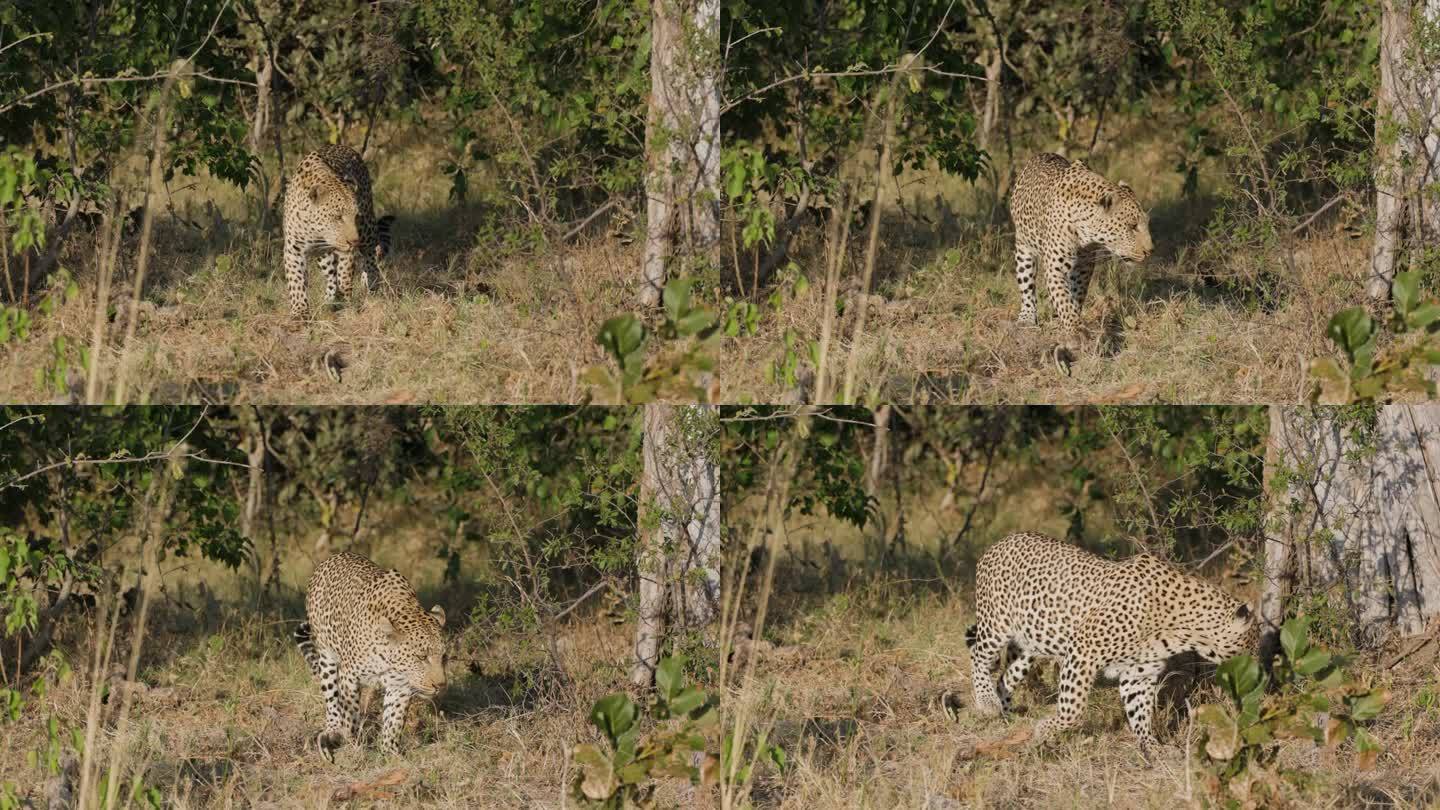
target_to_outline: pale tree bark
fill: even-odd
[[[714,406],[683,406],[652,404],[645,407],[641,509],[641,540],[637,548],[637,569],[639,573],[639,619],[636,634],[632,683],[643,687],[652,683],[660,647],[667,633],[691,630],[705,631],[714,621],[720,605],[720,481],[713,450],[718,430],[718,412]]]
[[[237,409],[237,416],[243,430],[242,450],[246,455],[248,467],[247,487],[241,518],[241,533],[249,543],[258,604],[264,594],[266,579],[260,549],[260,516],[267,502],[265,482],[269,452],[269,427],[265,422],[264,415],[258,407],[250,406]]]
[[[981,149],[988,149],[1000,115],[1000,95],[1002,87],[1001,79],[1003,64],[1003,54],[999,47],[987,49],[988,58],[985,62],[985,70],[986,92],[979,138]]]
[[[871,456],[865,480],[865,487],[868,494],[878,497],[881,478],[885,471],[889,453],[888,444],[889,422],[891,411],[891,404],[883,404],[874,413],[874,433]]]
[[[1321,604],[1346,618],[1356,645],[1375,646],[1393,633],[1405,636],[1422,633],[1440,613],[1440,404],[1384,406],[1373,412],[1329,408],[1273,407],[1266,463],[1267,489],[1273,499],[1265,546],[1261,615],[1273,632],[1289,609]]]
[[[1388,302],[1396,269],[1407,249],[1412,251],[1440,239],[1440,43],[1420,41],[1440,37],[1440,0],[1383,0],[1381,30],[1380,81],[1376,125],[1376,150],[1377,220],[1366,292],[1374,302]]]
[[[672,270],[683,273],[698,263],[719,264],[720,63],[719,56],[719,0],[655,0],[653,7],[650,74],[652,82],[646,128],[646,161],[647,229],[639,297],[642,307],[658,306],[665,283]]]

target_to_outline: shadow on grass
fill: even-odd
[[[929,595],[954,595],[959,584],[974,581],[974,568],[979,550],[966,543],[948,543],[938,552],[908,544],[901,535],[887,545],[871,538],[866,539],[862,558],[847,557],[830,541],[787,546],[776,563],[775,581],[784,585],[773,594],[770,605],[771,626],[782,626],[820,610],[837,594],[848,594],[873,608],[877,615],[902,616]],[[765,551],[760,550],[750,555],[751,582],[758,582],[766,567]]]

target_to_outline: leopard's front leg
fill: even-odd
[[[384,692],[382,725],[380,747],[387,754],[394,755],[399,753],[399,739],[403,729],[412,693],[408,688],[400,687],[396,688],[387,685]]]
[[[1057,368],[1061,373],[1068,376],[1079,346],[1080,302],[1083,298],[1083,293],[1079,291],[1076,274],[1077,256],[1076,251],[1052,245],[1045,250],[1045,280],[1052,304],[1060,322],[1061,333],[1052,352]]]
[[[1037,724],[1032,744],[1037,745],[1054,738],[1060,733],[1074,727],[1078,722],[1085,706],[1099,668],[1093,659],[1078,652],[1073,652],[1066,659],[1060,673],[1057,706],[1055,713]]]
[[[286,238],[283,257],[291,315],[298,320],[307,320],[309,316],[306,288],[306,266],[307,256],[304,246],[296,239]]]

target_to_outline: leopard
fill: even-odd
[[[380,750],[390,755],[399,754],[399,738],[411,700],[416,696],[432,699],[446,686],[447,649],[443,635],[445,612],[438,604],[426,612],[405,577],[394,569],[385,570],[359,554],[344,552],[328,557],[313,570],[306,592],[306,620],[295,629],[293,638],[314,677],[320,684],[326,707],[325,728],[316,736],[316,747],[331,764],[347,739],[355,739],[360,718],[360,686],[379,687],[383,692]]]
[[[306,288],[306,268],[309,258],[316,255],[326,278],[326,301],[333,304],[338,296],[349,299],[355,267],[359,265],[362,287],[370,289],[379,276],[378,262],[390,253],[392,215],[376,220],[370,174],[358,152],[342,144],[328,144],[304,156],[283,193],[284,264],[291,315],[302,322],[310,317]]]
[[[1159,744],[1151,726],[1161,676],[1171,658],[1190,651],[1213,664],[1258,648],[1259,628],[1250,606],[1211,583],[1178,570],[1146,552],[1117,562],[1040,533],[1020,532],[999,540],[982,553],[976,568],[976,622],[965,631],[972,662],[973,706],[980,717],[1008,715],[1013,693],[1037,657],[1060,658],[1057,710],[1034,726],[1030,744],[1042,745],[1077,725],[1097,675],[1117,680],[1128,725],[1139,741],[1142,756],[1148,760]],[[991,673],[1007,646],[1013,648],[1010,662],[997,684]]]
[[[1154,250],[1147,211],[1143,210],[1133,189],[1125,182],[1112,183],[1079,160],[1072,161],[1055,153],[1041,153],[1029,159],[1018,172],[1009,205],[1015,230],[1015,269],[1020,295],[1019,325],[1038,327],[1037,262],[1043,274],[1051,304],[1062,325],[1062,336],[1053,351],[1058,365],[1066,375],[1078,350],[1082,311],[1093,269],[1105,253],[1135,265],[1146,261]]]

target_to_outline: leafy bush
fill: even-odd
[[[1276,762],[1281,739],[1307,739],[1332,751],[1348,738],[1354,740],[1356,764],[1363,769],[1372,766],[1382,747],[1360,724],[1376,718],[1390,698],[1388,690],[1374,688],[1345,671],[1346,660],[1309,642],[1309,617],[1287,620],[1280,633],[1282,651],[1268,677],[1252,655],[1235,656],[1221,665],[1215,678],[1227,703],[1203,705],[1194,715],[1203,730],[1197,754],[1208,773],[1210,791],[1225,807],[1260,806],[1283,798],[1287,789],[1310,777],[1307,772],[1282,767]]]
[[[706,393],[701,377],[714,369],[713,349],[720,338],[715,312],[692,302],[693,279],[675,279],[668,282],[662,294],[663,309],[659,326],[652,333],[641,319],[630,313],[609,319],[602,326],[597,340],[614,362],[617,370],[600,366],[590,367],[583,378],[605,398],[618,403],[643,403],[667,397],[704,400]],[[672,350],[653,359],[646,350],[659,341]]]
[[[570,799],[576,807],[598,810],[655,807],[655,780],[663,778],[684,778],[697,785],[702,781],[702,768],[696,766],[696,757],[706,752],[706,732],[716,726],[718,699],[700,688],[683,684],[684,658],[671,656],[662,660],[656,670],[656,692],[653,704],[649,708],[649,719],[658,726],[647,735],[641,735],[640,710],[632,698],[622,693],[610,695],[594,703],[589,719],[603,734],[609,750],[590,744],[577,745],[571,756],[577,774],[571,784]]]
[[[1420,275],[1416,270],[1396,274],[1392,288],[1393,310],[1386,326],[1397,338],[1386,341],[1385,330],[1362,306],[1342,310],[1331,318],[1325,334],[1344,354],[1348,368],[1344,369],[1332,358],[1319,358],[1311,362],[1311,374],[1320,382],[1311,395],[1346,401],[1370,401],[1384,399],[1389,394],[1408,391],[1423,393],[1428,399],[1436,396],[1435,382],[1426,375],[1431,367],[1440,363],[1440,341],[1434,337],[1440,330],[1440,302],[1434,298],[1422,299],[1420,291]],[[1401,336],[1416,336],[1412,341]]]

